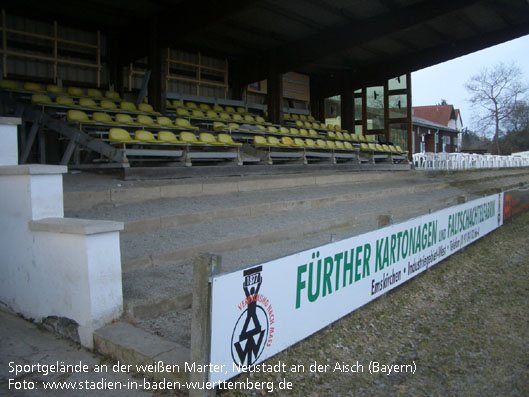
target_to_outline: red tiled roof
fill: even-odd
[[[457,119],[457,114],[454,109],[453,105],[434,105],[432,106],[423,106],[413,107],[414,112],[414,116],[437,123],[446,126],[448,126],[450,119]]]

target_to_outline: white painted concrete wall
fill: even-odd
[[[66,172],[66,166],[23,165],[22,166],[0,167],[0,269],[0,300],[17,312],[29,318],[39,321],[49,316],[65,317],[76,321],[79,325],[78,333],[82,344],[88,347],[93,345],[92,332],[120,316],[123,309],[119,231],[124,227],[121,222],[94,221],[63,218],[62,173]]]

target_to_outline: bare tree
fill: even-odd
[[[489,133],[493,128],[493,140],[497,153],[500,154],[500,148],[499,141],[502,123],[516,110],[518,101],[523,94],[528,91],[528,86],[522,82],[522,73],[519,67],[513,63],[509,64],[500,63],[490,68],[485,68],[481,70],[479,74],[472,76],[465,86],[471,96],[469,100],[473,108],[477,111],[476,126],[483,134]]]

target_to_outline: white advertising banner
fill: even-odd
[[[475,200],[367,233],[238,271],[214,277],[212,282],[211,349],[210,360],[215,369],[210,372],[210,382],[221,382],[237,375],[252,366],[251,370],[260,370],[261,362],[303,339],[419,274],[448,256],[497,228],[503,223],[503,193]]]

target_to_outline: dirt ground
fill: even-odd
[[[290,383],[291,391],[273,392],[280,395],[332,396],[358,396],[362,395],[395,396],[529,396],[529,210],[499,229],[393,291],[338,321],[321,332],[270,359],[267,363],[274,364],[282,361],[288,369],[294,364],[303,364],[305,373],[255,374],[243,375],[233,380],[273,381],[276,388],[283,379]],[[378,362],[381,370],[383,365],[410,365],[414,371],[409,367],[398,367],[409,372],[370,373],[369,368],[371,362]],[[336,369],[336,363],[360,364],[363,370],[355,373]],[[265,391],[230,391],[222,394],[228,396],[271,394]],[[310,372],[310,364],[314,362],[328,366],[326,372]]]

